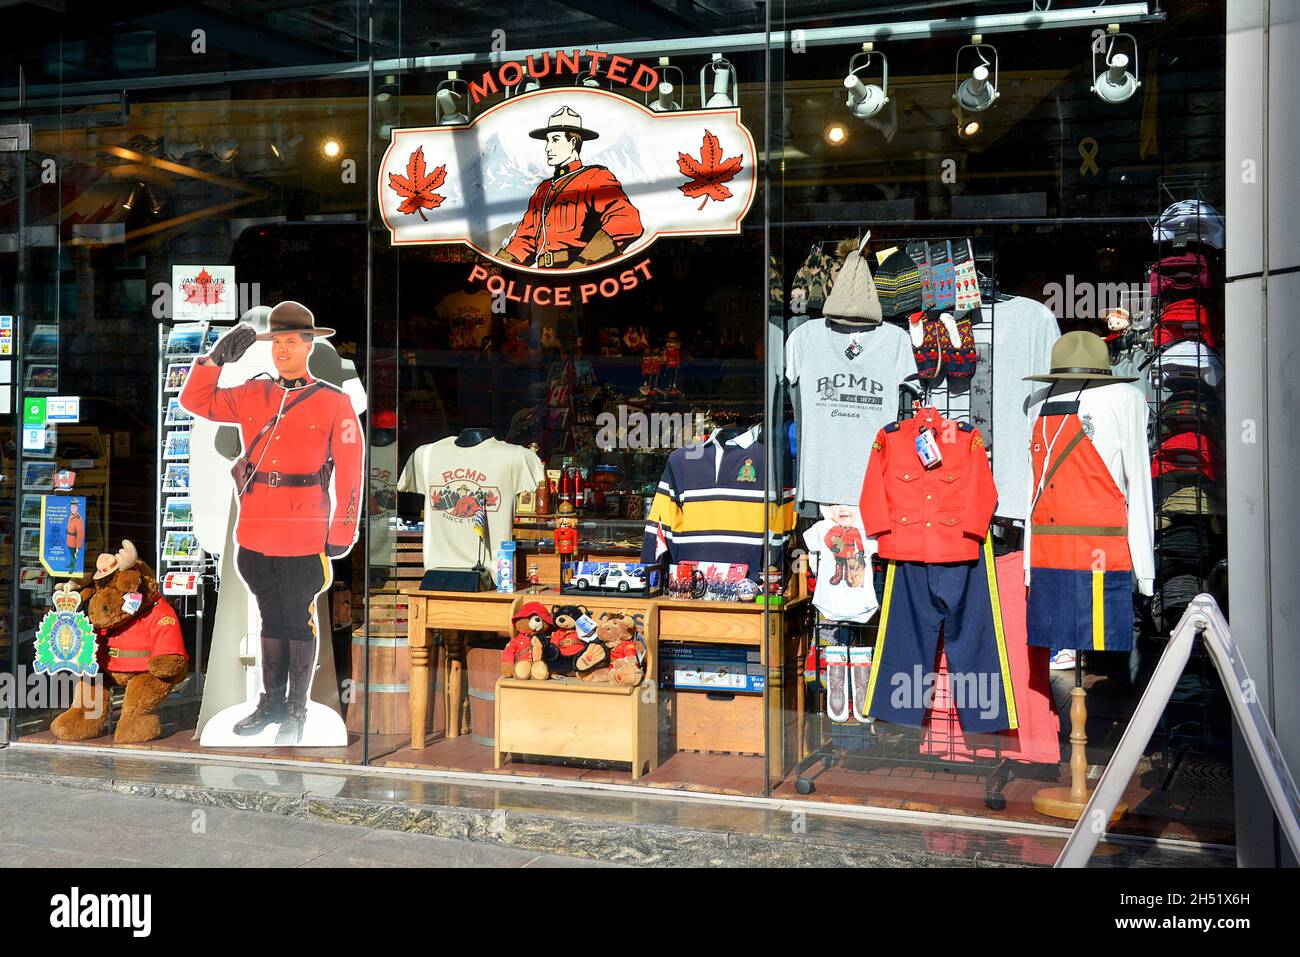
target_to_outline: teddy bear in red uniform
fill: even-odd
[[[550,637],[550,643],[552,654],[547,657],[551,672],[562,674],[571,674],[575,671],[577,659],[586,648],[588,643],[581,638],[577,630],[577,623],[583,612],[581,607],[576,605],[566,605],[555,608],[554,613],[555,630]]]
[[[160,737],[162,724],[156,709],[187,674],[188,656],[176,612],[163,596],[155,573],[139,558],[137,550],[128,539],[115,554],[100,554],[93,577],[81,590],[83,606],[98,638],[98,664],[110,683],[127,689],[114,734],[115,743],[143,743]],[[110,718],[109,683],[85,678],[78,687],[72,706],[52,722],[51,731],[59,740],[85,740],[101,736]]]
[[[540,602],[532,601],[522,605],[512,618],[516,632],[502,652],[500,672],[502,676],[523,679],[545,680],[551,676],[546,662],[544,645],[554,624],[552,616]]]

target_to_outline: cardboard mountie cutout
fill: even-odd
[[[548,275],[605,268],[641,253],[659,237],[737,234],[754,198],[756,153],[753,139],[736,108],[656,113],[625,95],[599,89],[566,87],[513,96],[476,117],[469,125],[397,129],[379,167],[379,209],[394,244],[463,243],[502,265]]]
[[[233,571],[250,593],[248,637],[240,657],[255,656],[260,669],[250,669],[247,700],[209,717],[199,739],[204,746],[344,746],[347,732],[337,711],[311,699],[323,622],[319,600],[333,582],[331,560],[348,554],[357,539],[365,485],[364,435],[348,392],[309,372],[309,363],[318,340],[334,331],[318,327],[309,309],[290,300],[269,311],[265,333],[244,322],[223,335],[208,355],[196,359],[180,397],[182,407],[207,422],[239,424],[241,452],[225,475],[226,494],[236,496],[232,555],[222,554],[223,572]],[[237,384],[223,384],[222,367],[238,362],[259,343],[269,343],[275,373],[258,373]]]

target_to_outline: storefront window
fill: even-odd
[[[1222,453],[1224,5],[1171,3],[1024,13],[1024,4],[681,6],[507,3],[483,14],[443,3],[258,4],[237,15],[205,3],[84,33],[52,17],[29,48],[5,59],[3,122],[28,124],[31,147],[4,154],[7,243],[0,250],[12,379],[4,454],[8,567],[1,649],[10,675],[25,678],[51,663],[97,671],[91,680],[39,678],[49,698],[9,709],[11,740],[263,756],[941,811],[1018,822],[1069,819],[1084,770],[1109,762],[1169,631],[1194,593],[1210,591],[1226,606]],[[1217,843],[1233,840],[1226,703],[1212,671],[1196,658],[1125,796],[1129,832]]]

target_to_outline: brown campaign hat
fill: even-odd
[[[97,558],[94,580],[102,580],[113,575],[117,572],[126,570],[134,566],[139,559],[138,551],[131,541],[124,539],[121,547],[115,554],[101,553]]]
[[[296,301],[285,301],[275,306],[270,312],[268,318],[268,331],[255,336],[258,341],[269,341],[276,335],[293,332],[310,334],[316,337],[328,337],[335,333],[334,329],[315,326],[313,313],[306,307]]]
[[[1025,381],[1045,382],[1066,381],[1104,380],[1119,382],[1134,382],[1138,377],[1115,376],[1111,370],[1109,350],[1104,340],[1093,332],[1077,331],[1062,336],[1053,347],[1051,355],[1051,370],[1049,374],[1025,377]]]
[[[584,128],[581,116],[566,105],[550,116],[547,126],[530,131],[529,136],[536,139],[545,139],[550,132],[566,132],[578,134],[585,140],[593,140],[599,136],[597,132]]]

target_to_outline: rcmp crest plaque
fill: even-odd
[[[79,610],[81,598],[72,582],[67,582],[55,588],[52,600],[54,608],[46,614],[38,626],[35,644],[34,671],[45,674],[68,672],[81,676],[93,676],[100,671],[96,659],[96,642],[93,627],[87,616]]]

